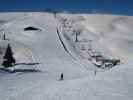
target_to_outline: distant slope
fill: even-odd
[[[115,58],[119,58],[124,62],[128,62],[128,61],[133,59],[132,51],[133,49],[133,33],[132,35],[133,27],[133,17],[131,16],[123,16],[113,15],[87,14],[59,14],[57,16],[60,21],[64,26],[62,26],[64,31],[63,33],[64,35],[67,39],[71,39],[71,41],[74,41],[74,37],[76,37],[72,34],[72,30],[78,28],[83,31],[79,37],[80,42],[81,41],[87,41],[92,40],[92,46],[95,51],[97,51],[102,52],[105,56],[109,55],[115,57]]]

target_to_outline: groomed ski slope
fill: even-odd
[[[1,27],[7,35],[8,40],[9,39],[13,49],[15,58],[18,60],[16,61],[21,63],[26,62],[31,62],[39,63],[41,64],[32,66],[28,66],[20,65],[15,68],[34,68],[39,70],[39,72],[24,73],[10,73],[0,72],[1,76],[0,77],[0,100],[69,100],[126,100],[133,100],[133,90],[132,86],[133,82],[132,78],[133,74],[132,63],[118,66],[106,72],[98,72],[96,76],[95,76],[92,69],[97,69],[89,61],[87,65],[83,64],[82,60],[75,59],[69,54],[65,51],[59,38],[57,33],[58,23],[53,14],[47,13],[5,13],[1,15],[0,19],[5,21],[5,23],[1,25]],[[41,29],[41,31],[24,31],[23,28],[28,26],[33,26]],[[60,74],[62,73],[64,73],[64,80],[59,82]],[[110,15],[109,19],[111,18],[115,19],[116,17]],[[89,21],[89,15],[84,15]],[[66,44],[68,42],[62,41]],[[73,14],[69,16],[74,16]],[[77,16],[79,15],[74,15]]]

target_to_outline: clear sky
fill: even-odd
[[[122,14],[133,15],[133,0],[0,0],[0,10],[1,12],[6,11],[42,11],[47,8],[56,9],[57,9],[64,10],[62,9],[69,10],[93,10],[93,9],[102,11],[115,13]]]

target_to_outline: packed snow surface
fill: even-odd
[[[133,100],[133,65],[132,61],[133,55],[133,17],[131,16],[102,15],[98,14],[62,14],[42,13],[36,12],[34,13],[0,13],[0,35],[5,33],[7,38],[6,43],[8,42],[11,44],[17,63],[20,63],[20,65],[15,66],[15,69],[34,69],[38,71],[25,72],[27,71],[12,73],[0,70],[0,100]],[[107,57],[113,57],[121,59],[123,64],[115,67],[109,70],[100,70],[89,61],[85,52],[79,53],[80,46],[84,45],[86,50],[88,47],[88,41],[92,40],[92,46],[93,50],[100,52]],[[78,38],[80,42],[75,43],[75,36],[71,33],[73,29],[78,29],[76,30],[82,31]],[[41,30],[36,30],[24,31],[24,28],[32,26]],[[35,65],[21,65],[21,63],[40,63]],[[62,72],[64,75],[64,80],[60,81],[60,76]],[[64,20],[66,24],[62,24]],[[1,41],[1,46],[3,43]]]

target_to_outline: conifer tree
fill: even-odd
[[[2,64],[5,68],[10,67],[12,67],[15,63],[15,57],[14,59],[12,49],[10,45],[11,44],[8,44],[4,57],[3,56],[4,62]]]
[[[6,35],[4,34],[3,36],[3,40],[6,40]]]

